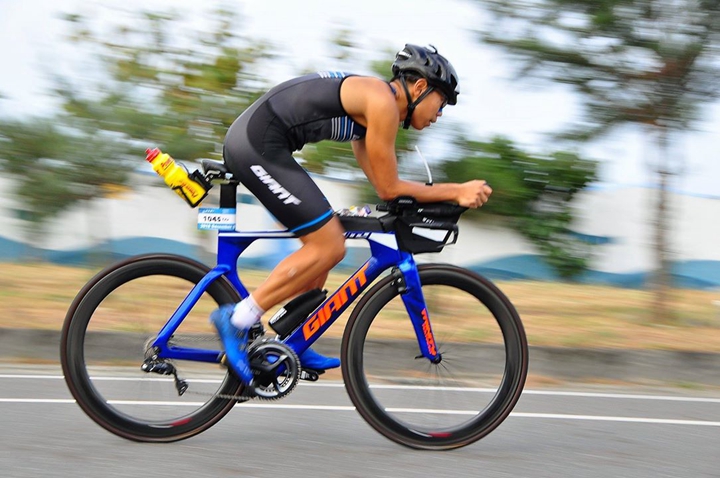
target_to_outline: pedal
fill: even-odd
[[[313,382],[318,381],[321,374],[326,372],[322,370],[302,369],[300,375],[300,380],[303,380]]]
[[[265,330],[263,325],[260,321],[251,326],[248,334],[249,342],[253,342],[265,334]]]

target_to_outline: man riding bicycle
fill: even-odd
[[[492,190],[483,180],[429,185],[399,179],[395,149],[398,123],[421,130],[436,122],[446,105],[456,105],[459,92],[457,75],[453,67],[436,49],[407,44],[397,55],[392,66],[393,77],[389,82],[376,78],[333,72],[316,73],[293,79],[276,86],[241,114],[229,129],[224,142],[224,161],[232,172],[285,227],[300,238],[302,247],[279,263],[266,280],[248,297],[236,305],[226,305],[214,312],[210,319],[217,329],[224,346],[228,364],[245,384],[251,384],[253,377],[246,352],[249,328],[259,321],[264,311],[303,292],[323,286],[330,270],[345,256],[344,230],[324,195],[306,172],[293,158],[292,153],[307,144],[325,140],[352,141],[353,152],[361,168],[382,200],[390,200],[400,196],[412,196],[419,202],[451,201],[465,207],[476,208],[487,202]],[[301,367],[320,371],[340,366],[339,359],[325,357],[308,348],[300,357]]]

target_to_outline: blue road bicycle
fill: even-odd
[[[356,299],[360,299],[347,321],[341,341],[342,376],[348,394],[357,411],[378,432],[397,443],[414,448],[436,450],[463,447],[487,435],[508,417],[521,395],[528,369],[528,347],[523,325],[513,305],[493,283],[474,272],[448,264],[416,264],[413,254],[438,251],[457,240],[457,221],[465,209],[448,203],[418,204],[411,198],[401,198],[377,207],[387,213],[380,217],[340,216],[348,239],[368,240],[371,257],[330,296],[321,295],[299,319],[272,326],[277,333],[269,333],[261,323],[253,329],[249,355],[255,381],[250,391],[223,362],[223,349],[207,318],[219,305],[237,302],[250,294],[238,276],[238,256],[259,239],[286,239],[294,236],[288,232],[218,232],[217,265],[213,268],[179,255],[153,254],[130,257],[99,272],[79,293],[69,308],[61,335],[61,361],[66,382],[77,403],[90,418],[109,431],[127,439],[145,442],[170,442],[191,437],[213,426],[239,402],[282,399],[295,390],[299,380],[317,381],[322,371],[305,369],[297,357],[321,337]],[[222,163],[205,160],[202,172],[210,182],[221,183],[220,208],[236,209],[238,184]]]

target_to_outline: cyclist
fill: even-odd
[[[399,179],[395,146],[398,124],[420,130],[436,122],[446,105],[456,105],[459,92],[457,75],[451,64],[433,48],[408,44],[397,54],[392,67],[393,78],[388,82],[377,78],[330,72],[312,74],[289,80],[273,88],[241,114],[228,130],[224,144],[224,161],[233,173],[281,223],[301,239],[301,248],[280,262],[265,281],[248,297],[236,305],[226,305],[212,313],[210,319],[217,329],[225,350],[228,364],[246,384],[251,384],[253,376],[249,366],[247,353],[248,329],[257,322],[266,310],[303,292],[323,286],[330,270],[341,261],[345,254],[344,231],[326,198],[304,169],[293,158],[292,153],[307,144],[323,140],[352,141],[352,148],[359,165],[382,200],[390,200],[399,196],[413,196],[420,202],[451,201],[470,208],[481,207],[493,192],[484,180],[474,180],[464,183],[423,184]],[[300,357],[301,367],[320,371],[340,366],[340,359],[325,357],[309,348]]]

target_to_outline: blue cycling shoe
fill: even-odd
[[[316,352],[310,348],[309,348],[299,356],[300,362],[302,368],[320,371],[340,367],[341,363],[339,358],[326,357]]]
[[[250,367],[247,353],[248,337],[248,330],[243,330],[236,327],[230,322],[233,315],[235,304],[225,304],[210,314],[210,321],[216,328],[225,350],[227,362],[232,369],[243,382],[246,385],[252,385],[253,379],[253,374]]]

